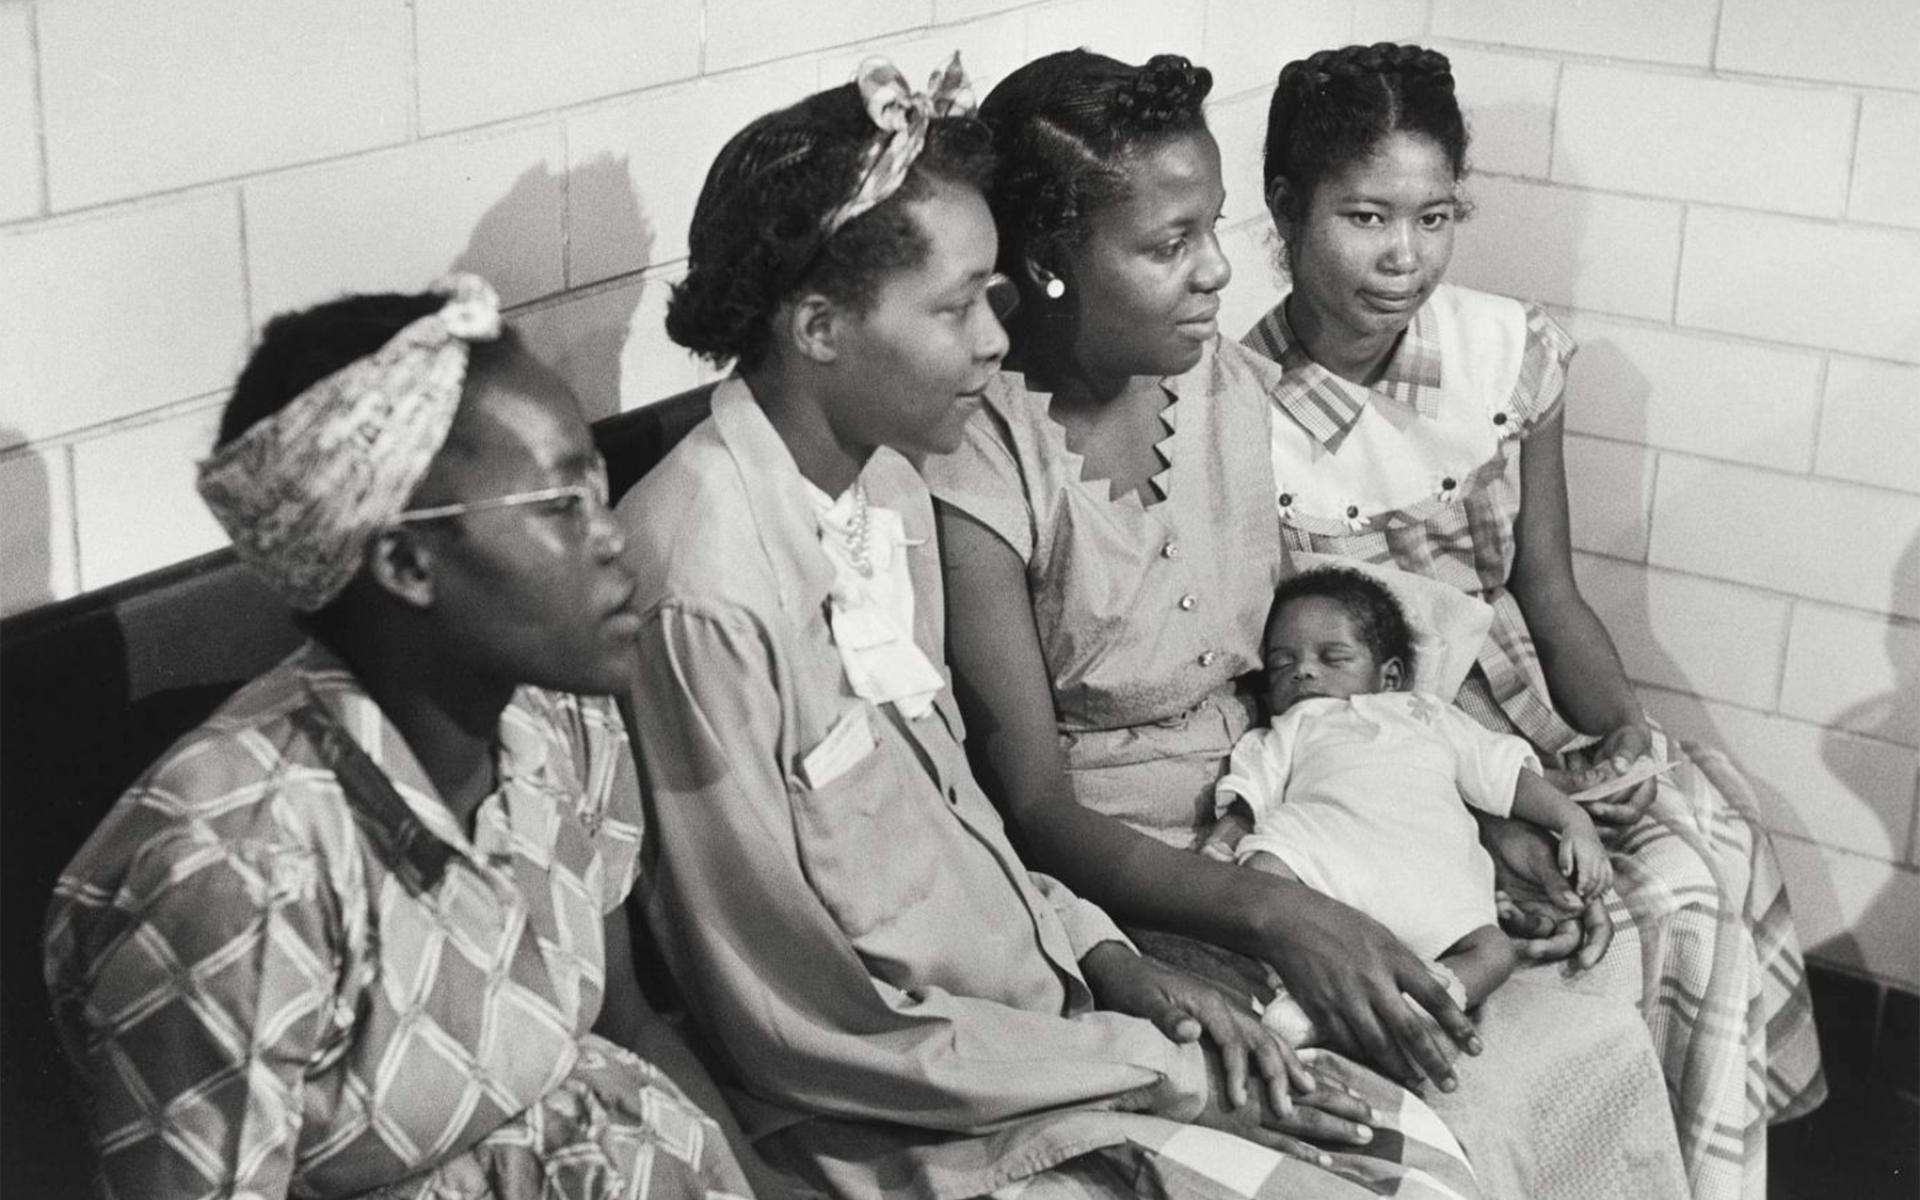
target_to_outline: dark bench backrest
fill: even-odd
[[[55,878],[114,801],[166,747],[201,721],[242,683],[270,667],[301,640],[284,606],[226,550],[0,621],[0,983],[0,1191],[10,1196],[60,1198],[85,1196],[89,1169],[85,1133],[55,1033],[41,972],[40,933]],[[708,414],[712,385],[595,422],[594,437],[608,463],[613,495],[620,496]]]

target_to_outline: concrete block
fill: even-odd
[[[1281,7],[1216,0],[1208,6],[1202,63],[1215,73],[1215,98],[1256,93],[1263,112],[1282,66],[1316,51],[1346,45],[1353,41],[1353,5],[1351,0],[1304,0]]]
[[[1434,37],[1625,59],[1704,66],[1711,62],[1717,0],[1620,0],[1603,6],[1579,0],[1435,0],[1432,25]]]
[[[196,463],[210,452],[224,401],[150,423],[111,431],[73,446],[81,586],[88,591],[225,546],[229,541],[195,491]]]
[[[706,35],[704,72],[712,74],[928,26],[932,20],[933,0],[794,0],[772,5],[759,0],[707,0],[705,7]]]
[[[1855,154],[1852,188],[1847,209],[1848,215],[1858,219],[1920,228],[1920,156],[1913,148],[1920,145],[1920,98],[1869,92],[1861,98],[1860,126]]]
[[[1486,290],[1574,308],[1666,321],[1670,315],[1680,255],[1681,206],[1675,203],[1586,192],[1521,181],[1487,177],[1470,181],[1467,192],[1478,202],[1478,214],[1459,230],[1451,280]]]
[[[1834,356],[1829,362],[1815,470],[1817,474],[1920,494],[1920,368]]]
[[[1570,435],[1565,438],[1565,462],[1573,546],[1578,549],[1636,561],[1646,560],[1649,509],[1653,484],[1654,454],[1635,444]]]
[[[928,32],[915,32],[869,41],[848,49],[828,51],[819,57],[816,88],[823,90],[854,80],[861,64],[871,55],[889,57],[916,87],[920,87],[958,51],[978,99],[983,100],[995,83],[1028,60],[1025,50],[1028,23],[1024,14],[1014,13],[952,25],[941,25]]]
[[[1720,748],[1732,758],[1757,795],[1764,824],[1776,834],[1805,839],[1886,862],[1903,861],[1913,818],[1913,791],[1917,761],[1914,751],[1807,723],[1662,692],[1644,695],[1649,711],[1673,733]],[[1678,726],[1668,713],[1675,708],[1683,709]]]
[[[546,125],[496,132],[447,136],[321,168],[250,182],[244,188],[254,321],[351,291],[420,290],[451,269],[475,271],[489,278],[509,306],[549,294],[562,288],[563,153],[559,127]]]
[[[1220,146],[1223,178],[1226,194],[1222,225],[1237,224],[1246,221],[1270,221],[1265,208],[1262,160],[1268,102],[1267,96],[1250,95],[1209,105],[1208,114],[1209,126]]]
[[[1428,0],[1355,0],[1353,33],[1350,41],[1360,44],[1371,44],[1382,41],[1426,44],[1432,41],[1432,17]]]
[[[1808,345],[1903,362],[1920,363],[1920,306],[1911,302],[1912,281],[1920,276],[1920,231],[1859,227],[1708,208],[1692,208],[1687,215],[1676,322],[1792,345]]]
[[[1468,160],[1475,170],[1544,179],[1549,171],[1560,64],[1551,58],[1451,46],[1444,48],[1450,59],[1458,97],[1464,110],[1472,137]]]
[[[936,26],[969,20],[1005,12],[1027,6],[1032,0],[934,0],[932,21]]]
[[[1920,747],[1920,625],[1888,617],[1811,603],[1799,603],[1794,609],[1780,708],[1785,715],[1911,747]],[[1920,567],[1920,542],[1915,545],[1915,565]]]
[[[1740,586],[1580,553],[1574,561],[1582,593],[1611,634],[1631,679],[1637,683],[1757,709],[1771,709],[1777,700],[1790,604],[1782,597]]]
[[[1797,839],[1779,839],[1777,845],[1802,945],[1810,960],[1857,972],[1864,972],[1910,992],[1920,990],[1920,940],[1914,937],[1913,914],[1920,910],[1920,871]]]
[[[817,88],[817,75],[812,61],[796,61],[702,80],[568,117],[566,127],[570,171],[568,277],[572,286],[582,286],[685,258],[688,226],[710,164],[726,141],[755,117],[792,104]]]
[[[651,0],[643,5],[617,0],[571,0],[563,5],[530,0],[416,0],[420,129],[427,134],[542,112],[698,75],[701,46],[701,0]]]
[[[215,192],[0,231],[0,371],[0,446],[38,440],[126,417],[227,386],[247,338],[238,203],[230,192]]]
[[[7,515],[0,523],[0,615],[12,615],[78,592],[70,457],[65,446],[23,449],[0,457],[0,507]]]
[[[1851,95],[1832,90],[1713,79],[1649,69],[1620,68],[1573,63],[1565,66],[1554,123],[1553,180],[1582,186],[1817,216],[1838,216],[1844,205],[1855,102]]]
[[[1220,326],[1223,336],[1238,340],[1285,295],[1290,288],[1276,265],[1279,244],[1270,219],[1263,215],[1222,225],[1220,231],[1222,248],[1234,268],[1232,281],[1221,295]]]
[[[1207,0],[1076,0],[1032,10],[1029,15],[1028,50],[1031,58],[1057,50],[1083,47],[1136,65],[1157,54],[1179,54],[1204,65]]]
[[[240,0],[45,0],[37,5],[48,171],[52,207],[57,211],[340,155],[403,141],[410,107],[409,10],[404,0],[340,0],[327,4],[259,5]]]
[[[1654,499],[1649,559],[1653,564],[1867,611],[1920,618],[1920,593],[1896,566],[1911,553],[1920,529],[1920,497],[1668,454],[1662,456]]]
[[[663,278],[638,278],[571,295],[516,316],[515,323],[530,348],[571,384],[589,419],[595,419],[694,387],[701,381],[691,355],[666,338],[663,323],[669,281]]]
[[[32,44],[32,10],[27,4],[0,4],[0,222],[33,216],[42,211],[42,169],[38,114],[39,108],[35,87],[36,67]]]
[[[1824,0],[1816,5],[1797,0],[1726,0],[1721,16],[1716,66],[1723,70],[1920,91],[1920,7],[1907,0]]]
[[[1818,423],[1821,356],[1810,352],[1770,347],[1687,331],[1658,328],[1574,313],[1565,324],[1581,345],[1569,373],[1566,409],[1568,430],[1787,471],[1804,472],[1810,468]]]

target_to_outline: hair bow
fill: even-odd
[[[863,153],[858,182],[851,196],[825,216],[823,231],[830,236],[856,217],[879,205],[898,191],[924,147],[932,119],[971,115],[977,105],[957,51],[944,68],[931,75],[927,93],[913,92],[903,74],[889,59],[875,56],[864,60],[855,78],[864,107],[879,132]]]

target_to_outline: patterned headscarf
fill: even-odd
[[[402,510],[448,436],[467,374],[470,341],[494,341],[502,331],[497,296],[488,282],[472,274],[454,274],[435,284],[432,290],[449,297],[444,307],[407,325],[374,354],[356,361],[315,383],[277,412],[215,450],[199,467],[198,492],[233,541],[237,553],[298,611],[315,612],[336,597],[359,571],[366,547]]]
[[[855,78],[867,114],[879,132],[863,154],[859,180],[851,196],[827,215],[821,228],[829,236],[853,219],[883,202],[899,190],[926,143],[929,126],[934,118],[971,116],[977,104],[957,51],[946,66],[930,77],[928,93],[913,92],[900,70],[884,56],[864,60]]]

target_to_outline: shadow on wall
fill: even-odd
[[[514,322],[531,350],[553,367],[575,391],[589,421],[620,411],[621,363],[633,318],[642,298],[643,282],[634,274],[650,264],[656,235],[635,194],[626,160],[602,153],[575,167],[565,181],[575,235],[591,229],[592,245],[613,247],[620,266],[610,273],[604,264],[575,261],[571,241],[566,244],[568,288],[578,288],[580,277],[592,281],[583,289],[539,299],[515,315]],[[510,279],[523,255],[520,238],[556,182],[545,165],[524,172],[511,189],[483,215],[451,269],[474,272],[490,278]]]
[[[1899,628],[1889,619],[1885,648],[1894,680],[1892,689],[1850,707],[1833,721],[1838,728],[1897,745],[1912,747],[1920,730],[1920,638],[1898,636]],[[1920,978],[1920,949],[1913,940],[1914,913],[1889,889],[1861,911],[1851,928],[1894,930],[1894,945],[1904,945],[1913,960],[1905,964],[1905,979]],[[1822,744],[1823,761],[1864,802],[1887,783],[1864,767],[1852,733],[1830,733]],[[1896,563],[1888,605],[1893,612],[1920,609],[1920,536],[1915,536]],[[1825,960],[1866,968],[1867,951],[1851,931],[1808,949]],[[1907,803],[1908,828],[1889,830],[1895,859],[1910,861],[1914,851],[1915,821],[1920,819],[1920,782],[1916,782]]]
[[[0,496],[4,497],[5,520],[0,526],[0,614],[12,615],[44,604],[54,599],[53,540],[66,532],[52,529],[51,487],[45,458],[41,452],[21,447],[0,464]],[[0,424],[0,446],[13,446],[26,440],[20,430]]]

